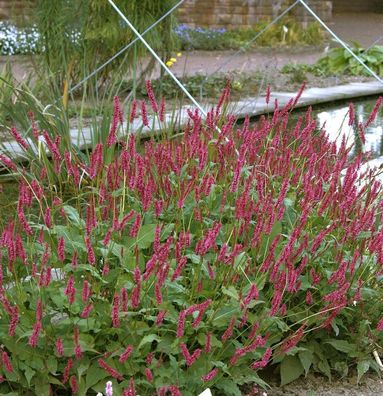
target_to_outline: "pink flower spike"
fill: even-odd
[[[145,101],[141,101],[141,110],[142,122],[144,126],[149,127],[149,122],[148,118],[146,105]]]
[[[153,380],[153,375],[150,369],[151,368],[146,368],[145,370],[145,374],[147,381],[151,383]]]
[[[133,346],[131,345],[130,344],[120,356],[119,361],[120,363],[124,363],[130,356],[133,351]]]
[[[61,262],[64,262],[65,258],[65,241],[64,237],[60,237],[58,241],[58,245],[57,254],[58,257]]]
[[[204,382],[208,382],[212,380],[218,373],[218,368],[215,368],[212,370],[207,374],[201,377],[202,381]]]
[[[60,355],[60,357],[64,356],[64,352],[63,343],[61,338],[58,338],[56,341],[55,346],[56,344],[56,351],[59,357]]]
[[[147,80],[146,83],[146,88],[149,99],[151,106],[152,109],[154,113],[158,113],[158,106],[150,80]]]

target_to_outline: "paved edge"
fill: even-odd
[[[337,101],[352,99],[383,94],[383,85],[379,82],[369,82],[365,83],[353,83],[326,88],[311,88],[304,91],[295,108],[300,108]],[[296,93],[280,92],[275,92],[270,97],[269,105],[266,104],[264,96],[249,98],[239,101],[230,103],[229,108],[229,112],[235,115],[238,119],[242,119],[247,115],[254,117],[273,112],[275,100],[277,100],[280,107],[286,105],[291,99],[296,97]],[[142,126],[141,120],[137,119],[130,125],[124,124],[123,129],[138,134],[144,138],[159,132],[160,128],[157,120],[152,120],[152,128]],[[12,140],[12,141],[1,142],[0,153],[5,153],[15,160],[26,160],[27,156],[17,142]],[[80,135],[78,130],[73,128],[69,130],[73,144],[79,142],[79,147],[84,149],[90,146],[92,132],[91,128],[87,127],[81,130]],[[175,113],[165,115],[165,123],[169,123],[175,120],[180,128],[186,124],[188,118],[187,114],[187,110],[194,110],[194,106],[185,106]],[[212,105],[204,107],[207,112],[214,106]]]

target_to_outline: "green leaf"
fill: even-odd
[[[342,340],[330,340],[323,343],[332,345],[336,350],[349,354],[348,353],[355,351],[356,347],[355,345],[351,344],[346,341]]]
[[[30,387],[31,384],[31,380],[35,374],[35,371],[33,370],[28,366],[27,366],[24,372],[24,374],[26,378],[27,382]]]
[[[47,367],[50,373],[55,374],[57,370],[57,360],[54,356],[49,356],[46,362],[47,366]]]
[[[33,380],[35,391],[37,395],[49,395],[50,393],[50,385],[45,375],[44,374],[40,374],[33,379]]]
[[[175,224],[173,223],[169,223],[165,225],[164,226],[161,231],[161,241],[165,241],[170,235],[174,229],[175,228]]]
[[[237,291],[234,286],[229,286],[228,288],[224,287],[222,287],[222,293],[232,298],[237,301],[239,301],[239,295]]]
[[[216,387],[223,390],[223,394],[227,396],[231,395],[234,396],[242,396],[242,393],[238,387],[235,382],[228,379],[221,379],[223,380],[219,380],[216,384]]]
[[[156,224],[147,224],[142,226],[141,225],[137,238],[137,244],[140,249],[146,249],[150,247],[154,240],[155,236],[155,232]]]
[[[359,383],[360,380],[367,371],[369,370],[370,366],[370,362],[367,360],[362,360],[357,363],[357,382]]]
[[[246,252],[242,252],[235,258],[234,263],[234,267],[236,268],[241,265],[242,265],[244,260],[243,259],[245,258]]]
[[[331,379],[331,370],[328,362],[327,359],[322,359],[324,360],[320,360],[318,364],[318,369],[330,379]]]
[[[348,373],[349,369],[348,365],[346,361],[338,361],[340,362],[335,362],[334,366],[333,366],[336,371],[338,372],[341,377],[342,378],[346,377]]]
[[[77,210],[73,207],[68,205],[64,205],[63,208],[65,212],[68,216],[71,221],[77,225],[81,227],[83,227],[85,224],[84,220],[81,219]]]
[[[301,376],[304,372],[304,369],[298,357],[294,356],[285,356],[281,363],[280,369],[281,381],[281,386],[285,385],[295,380]]]
[[[109,375],[104,370],[100,368],[95,365],[93,365],[87,370],[86,379],[86,388],[89,389],[100,381],[100,379],[106,378]]]
[[[139,350],[140,348],[146,344],[151,343],[154,341],[160,342],[161,340],[161,338],[155,334],[151,334],[144,337],[143,338],[140,343],[137,349]]]
[[[308,350],[304,351],[302,351],[298,353],[298,356],[303,367],[305,371],[305,372],[306,377],[308,373],[311,366],[313,362],[313,352]]]

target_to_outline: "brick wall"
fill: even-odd
[[[21,22],[26,19],[30,16],[32,9],[30,0],[0,0],[0,20],[15,20]]]
[[[181,23],[185,23],[192,26],[236,28],[241,27],[249,27],[261,20],[267,19],[271,20],[283,11],[287,6],[293,2],[292,0],[186,0],[179,12],[178,19]],[[306,0],[317,13],[320,17],[326,21],[331,20],[332,14],[332,0]],[[298,4],[289,14],[303,21],[310,20],[302,5]]]

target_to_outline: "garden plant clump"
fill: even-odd
[[[98,141],[89,157],[50,130],[40,130],[31,114],[31,134],[29,142],[13,128],[12,135],[30,156],[35,146],[40,154],[28,165],[17,165],[2,153],[0,160],[10,171],[20,176],[17,215],[1,231],[0,313],[1,365],[0,393],[33,391],[37,394],[103,392],[107,380],[119,395],[196,395],[207,387],[227,395],[241,395],[242,386],[268,387],[262,379],[262,368],[278,367],[283,385],[310,371],[343,376],[355,366],[359,378],[371,368],[379,370],[371,352],[380,351],[383,340],[382,286],[383,266],[382,188],[373,171],[361,172],[363,155],[350,159],[351,148],[344,139],[338,148],[316,124],[310,110],[291,128],[287,128],[288,117],[298,98],[282,109],[276,104],[274,114],[252,126],[247,118],[241,127],[234,125],[235,117],[223,113],[230,93],[226,88],[217,106],[205,118],[190,109],[182,137],[145,141],[143,148],[134,134],[119,139],[120,133],[140,113],[144,126],[151,126],[144,101],[133,102],[126,125],[118,97],[114,103],[114,114],[107,139]],[[164,101],[158,104],[147,82],[150,105],[165,134]],[[374,120],[381,103],[380,99],[369,119],[358,127],[362,141],[364,128]],[[350,105],[350,124],[356,122]]]
[[[7,22],[0,22],[0,55],[20,55],[37,53],[39,51],[40,43],[40,37],[36,27],[23,28],[19,28],[12,24]]]
[[[324,31],[317,22],[310,22],[304,28],[302,24],[291,18],[284,18],[279,22],[269,26],[270,21],[260,21],[253,27],[249,28],[237,29],[193,27],[182,24],[177,26],[174,30],[179,40],[182,49],[187,50],[218,50],[241,49],[249,49],[259,47],[264,47],[305,46],[320,46],[324,44],[326,37]],[[257,37],[260,32],[262,32],[259,37]]]

